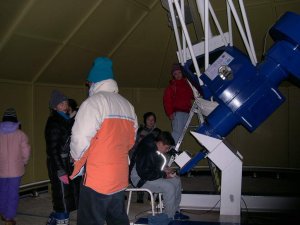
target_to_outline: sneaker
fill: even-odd
[[[174,216],[174,220],[188,220],[190,217],[179,212],[176,212]]]

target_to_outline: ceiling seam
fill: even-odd
[[[151,5],[150,8],[144,4],[136,0],[126,0],[132,2],[137,5],[146,10],[150,10],[151,9]]]
[[[72,87],[70,88],[80,89],[84,88],[83,85],[73,85],[69,84],[53,83],[48,83],[40,82],[42,83],[37,83],[33,86],[44,87],[55,87],[68,88]]]
[[[10,39],[14,32],[16,28],[19,24],[20,22],[31,8],[33,4],[34,4],[36,0],[30,0],[28,4],[26,4],[25,9],[24,7],[22,11],[12,24],[7,32],[5,32],[5,34],[0,44],[0,51],[2,51],[2,50],[5,45]]]
[[[17,80],[5,79],[0,79],[0,83],[4,83],[15,84],[26,84],[31,85],[32,83],[28,81],[21,81]]]
[[[138,20],[124,36],[115,46],[109,53],[108,55],[109,57],[113,56],[113,55],[120,47],[128,38],[136,29],[141,22],[146,18],[149,13],[155,6],[158,2],[160,0],[156,0],[149,8],[149,11],[143,13],[143,14]]]
[[[19,32],[15,32],[15,35],[22,37],[28,38],[31,39],[40,40],[48,42],[51,42],[57,44],[63,44],[63,42],[59,41],[55,40],[57,39],[52,39],[39,36],[26,34]]]
[[[103,1],[104,0],[99,0],[91,9],[86,15],[78,24],[73,30],[67,37],[63,42],[61,46],[57,48],[57,49],[49,59],[40,70],[33,79],[31,83],[35,83],[37,80],[50,64],[54,59],[62,50],[69,42],[71,39],[78,31],[87,20],[95,11]]]

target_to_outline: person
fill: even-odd
[[[192,104],[193,98],[194,100],[193,92],[187,80],[183,75],[180,64],[176,63],[177,64],[173,64],[171,72],[173,78],[165,89],[163,97],[163,103],[166,114],[171,121],[172,125],[172,135],[176,143],[177,143],[181,135],[187,121]]]
[[[69,224],[69,213],[77,209],[78,205],[76,193],[74,190],[73,182],[70,182],[68,176],[71,175],[73,169],[70,158],[70,148],[69,146],[71,133],[72,123],[67,113],[69,108],[68,103],[68,99],[64,94],[57,90],[53,90],[50,97],[49,106],[51,110],[51,114],[48,118],[45,129],[45,134],[47,158],[47,165],[49,180],[50,178],[53,208],[53,212],[51,213],[47,222],[47,225],[65,224]]]
[[[124,191],[128,185],[128,153],[135,142],[135,136],[137,129],[137,118],[133,106],[123,97],[118,92],[118,86],[114,78],[112,62],[108,57],[97,57],[87,79],[90,84],[89,97],[82,103],[76,116],[74,125],[72,129],[71,146],[71,154],[75,162],[75,166],[74,171],[71,177],[72,179],[85,171],[83,181],[80,192],[80,197],[79,206],[77,214],[77,225],[93,224],[102,225],[106,222],[109,225],[129,225],[129,220],[124,206],[125,196]]]
[[[19,199],[19,189],[21,178],[25,172],[25,166],[28,162],[30,156],[31,148],[28,142],[28,137],[23,131],[19,129],[20,122],[18,121],[16,112],[14,108],[9,108],[5,110],[2,120],[0,123],[0,211],[1,219],[5,221],[5,225],[12,225],[16,224],[15,218],[17,210]]]
[[[76,100],[69,98],[68,101],[69,108],[68,109],[68,113],[71,120],[72,118],[75,122],[75,117],[78,110],[78,105],[76,101]]]
[[[164,204],[164,211],[170,219],[188,219],[189,217],[181,213],[179,206],[181,199],[181,189],[182,189],[180,177],[177,176],[175,171],[173,171],[170,167],[166,166],[167,162],[165,155],[175,143],[171,134],[165,130],[158,133],[152,133],[146,136],[138,145],[136,149],[136,155],[132,163],[134,163],[130,176],[132,183],[135,187],[141,188],[140,187],[149,189],[155,193],[162,193]]]
[[[140,126],[137,131],[136,138],[136,140],[133,148],[130,150],[129,154],[130,160],[138,143],[146,136],[150,133],[154,132],[158,132],[162,131],[160,129],[156,127],[156,117],[155,113],[151,112],[145,112],[143,116],[143,120],[144,124],[140,125]]]
[[[79,108],[77,103],[75,99],[73,99],[69,98],[68,101],[68,112],[67,112],[70,118],[70,123],[71,127],[72,127],[75,121],[75,118]],[[78,208],[79,201],[80,189],[80,185],[82,180],[82,176],[79,176],[74,179],[70,183],[72,187],[70,188],[72,188],[75,199],[75,201]],[[74,162],[72,158],[70,158],[70,165],[73,171],[74,166]],[[70,143],[70,138],[69,141]]]
[[[134,152],[137,145],[144,137],[153,132],[160,132],[160,129],[156,127],[156,117],[155,113],[151,112],[146,112],[143,116],[143,120],[144,124],[141,126],[139,128],[137,132],[135,145],[134,146],[130,152],[130,157],[131,159],[134,154]],[[137,203],[143,203],[144,193],[142,192],[137,192]],[[130,166],[130,172],[132,168]]]
[[[154,131],[159,131],[160,129],[156,127],[156,117],[155,113],[151,112],[146,112],[143,116],[143,120],[144,124],[141,126],[139,128],[137,132],[136,143],[138,143],[146,136],[150,133]]]

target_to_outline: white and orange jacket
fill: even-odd
[[[106,194],[112,194],[125,189],[128,185],[128,152],[134,144],[136,132],[138,126],[137,119],[133,106],[124,98],[118,94],[118,87],[116,81],[109,79],[94,84],[90,89],[89,98],[82,103],[76,116],[74,125],[72,129],[71,143],[70,145],[72,158],[75,160],[75,168],[73,174],[69,177],[73,178],[80,170],[85,165],[85,177],[84,184],[99,193]]]

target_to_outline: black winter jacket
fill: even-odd
[[[72,122],[74,121],[66,119],[56,111],[52,111],[54,112],[48,118],[45,130],[46,147],[47,155],[47,165],[49,178],[50,178],[52,194],[53,209],[58,212],[69,212],[75,210],[77,207],[78,196],[76,196],[79,187],[78,184],[75,187],[73,181],[68,185],[64,184],[59,180],[59,176],[66,175],[70,175],[72,172],[72,166],[70,162],[70,154],[69,139],[71,134]]]
[[[138,174],[141,178],[142,181],[143,179],[142,186],[146,181],[150,181],[155,180],[161,178],[166,178],[166,174],[165,172],[161,170],[161,168],[164,162],[163,157],[156,153],[157,149],[157,148],[155,140],[155,135],[151,133],[141,140],[142,141],[138,144],[133,157],[131,166],[133,167],[134,163],[136,164],[136,169]]]

